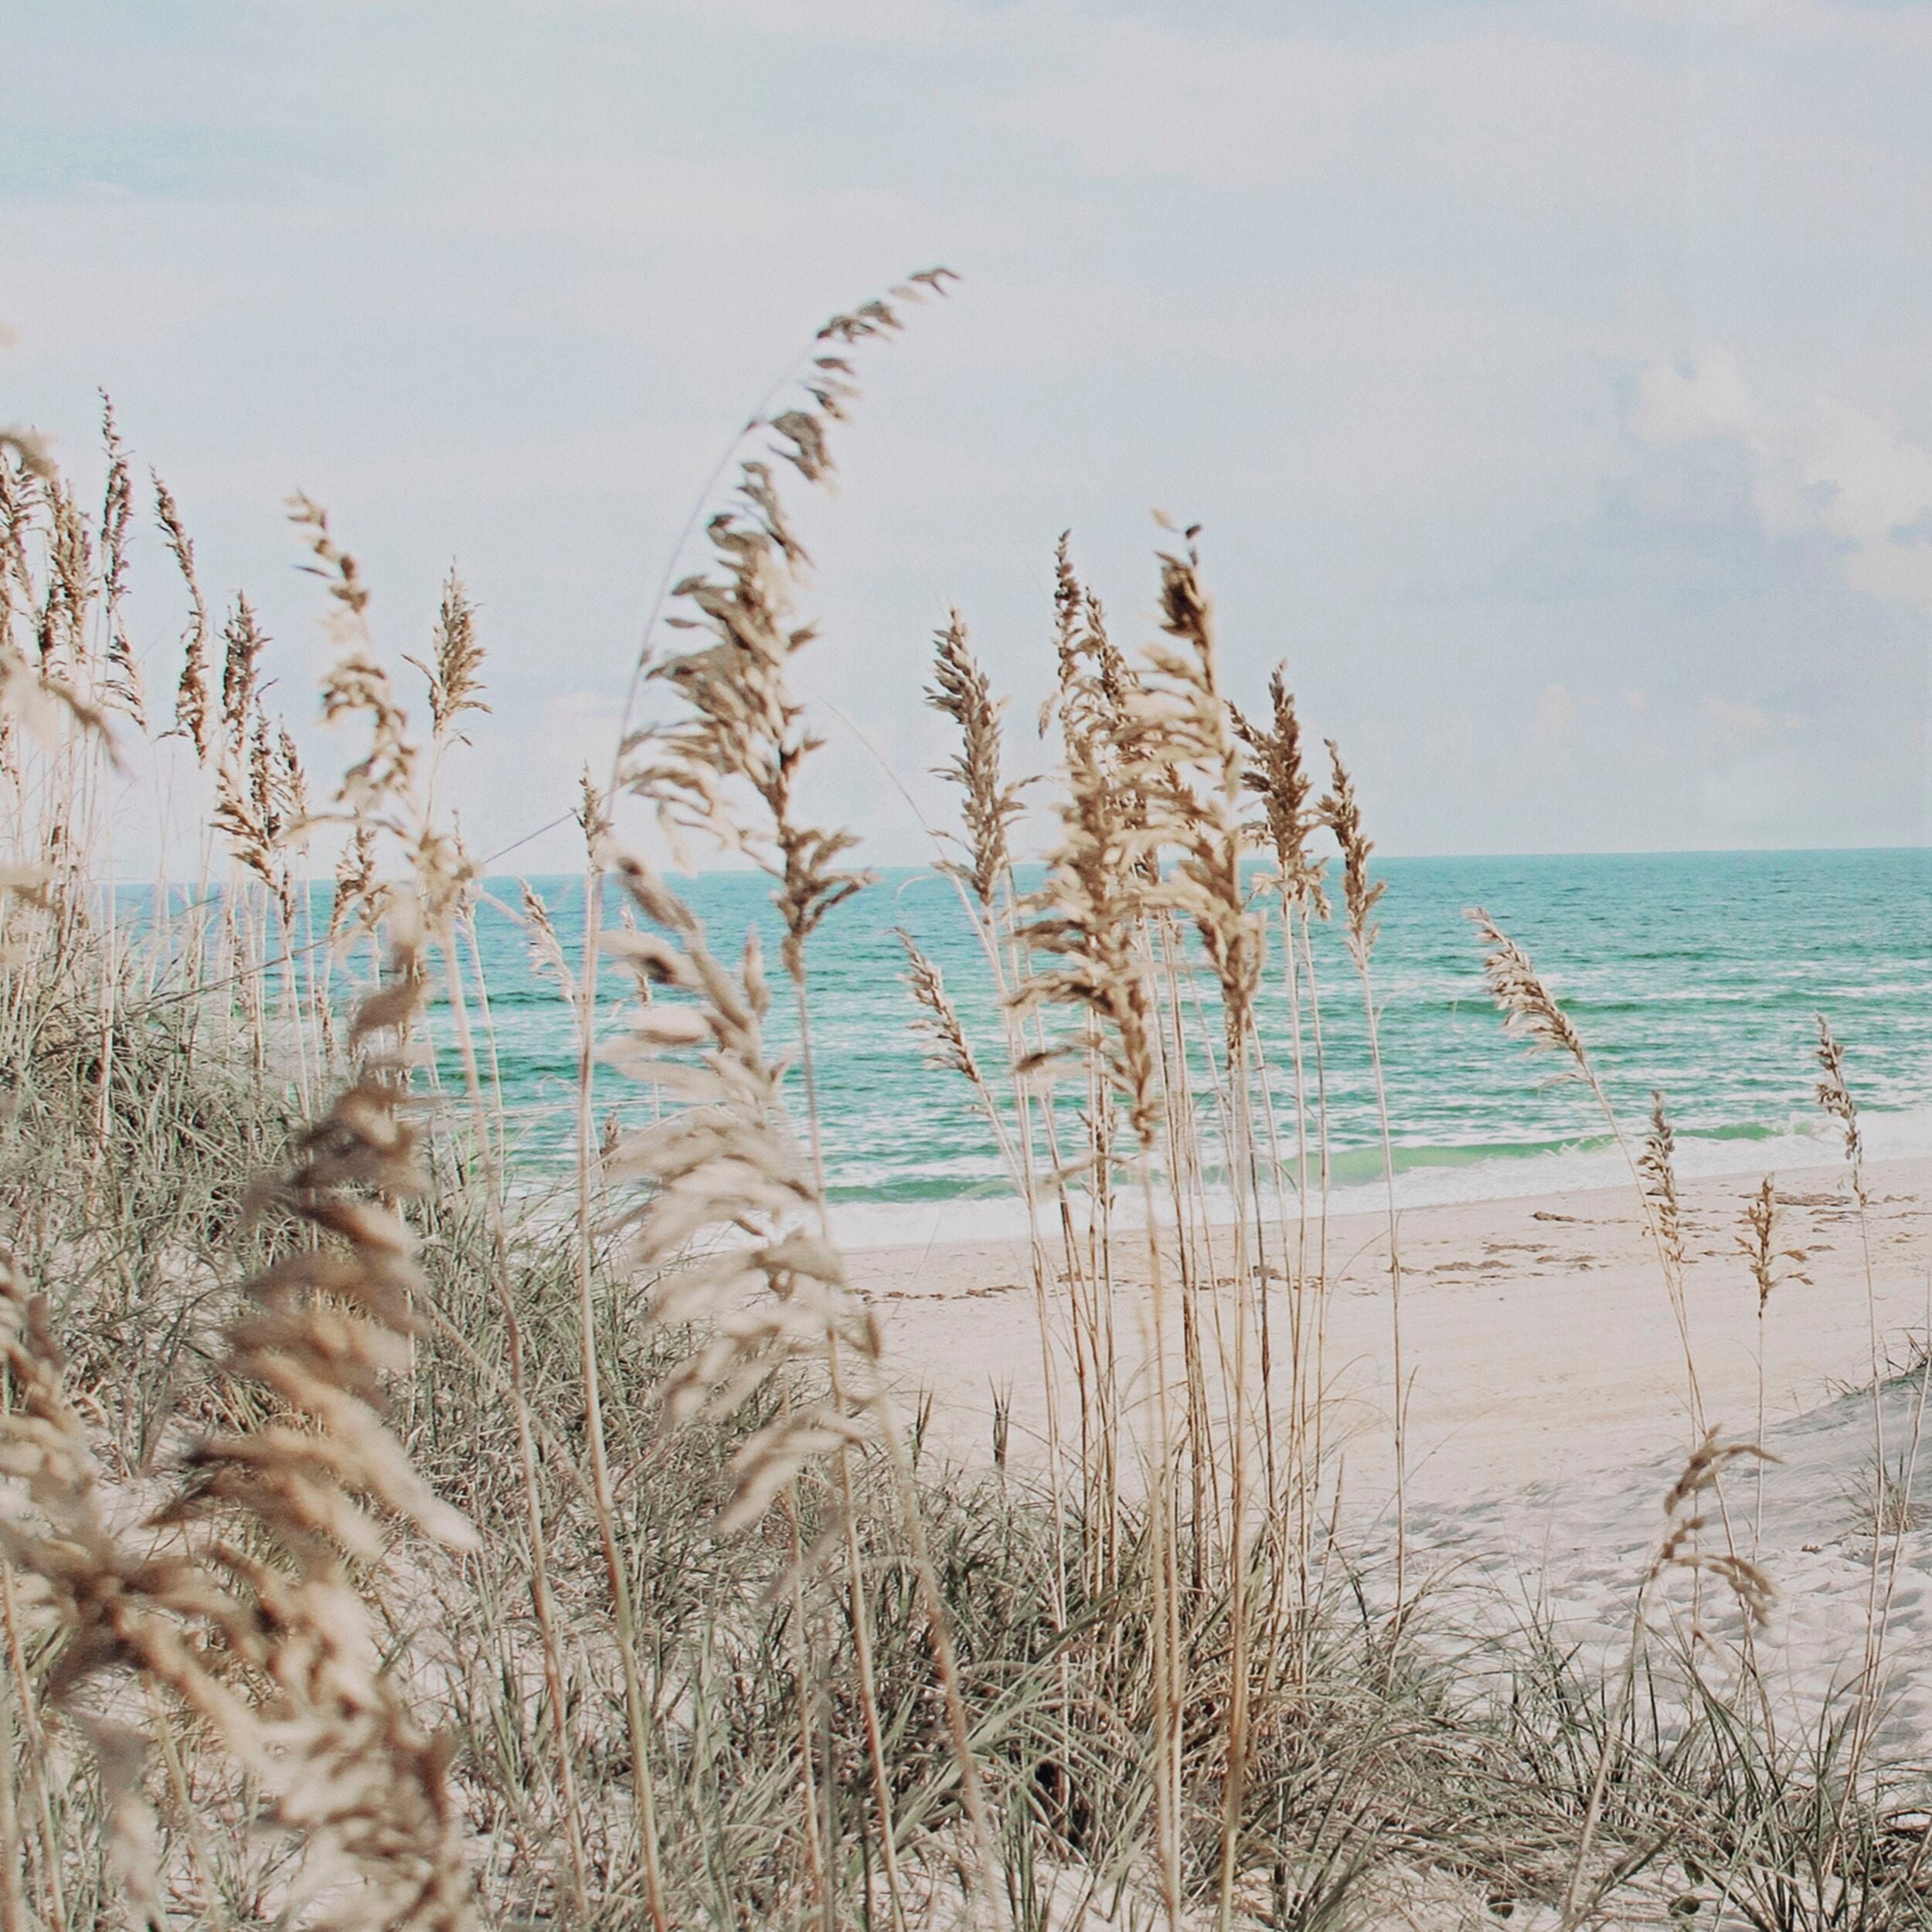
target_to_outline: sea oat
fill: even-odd
[[[103,393],[103,438],[109,460],[100,516],[100,607],[107,639],[106,661],[101,687],[104,699],[146,729],[145,706],[141,675],[126,630],[122,606],[128,587],[128,545],[132,508],[132,492],[125,451],[119,436],[112,404]]]
[[[713,518],[709,530],[720,573],[684,578],[673,593],[700,614],[668,620],[673,628],[697,628],[710,635],[709,646],[678,654],[652,667],[651,676],[672,686],[687,708],[679,719],[636,733],[627,749],[625,783],[654,802],[668,832],[696,829],[753,858],[778,883],[775,897],[785,917],[787,969],[800,971],[804,943],[828,912],[866,883],[866,876],[842,868],[835,862],[855,842],[848,833],[825,832],[801,821],[794,796],[801,766],[822,742],[805,724],[804,709],[788,690],[786,662],[814,633],[790,621],[795,570],[801,557],[760,464],[747,463],[742,471],[737,508]],[[758,803],[763,823],[754,828],[745,824],[730,798],[733,783],[746,787]]]
[[[335,876],[335,889],[328,928],[332,938],[352,927],[352,923],[365,914],[372,901],[376,886],[376,842],[373,828],[365,821],[355,825],[339,855]]]
[[[476,1532],[422,1481],[379,1414],[383,1379],[407,1366],[406,1338],[418,1328],[410,1304],[423,1291],[413,1235],[392,1203],[421,1191],[414,1132],[406,1119],[407,1060],[401,1046],[423,996],[416,929],[405,901],[392,900],[390,965],[386,982],[357,1009],[349,1046],[362,1055],[359,1074],[298,1143],[296,1158],[272,1191],[276,1207],[325,1243],[288,1254],[250,1284],[254,1308],[229,1325],[230,1369],[274,1396],[292,1417],[206,1439],[188,1458],[195,1479],[168,1519],[241,1509],[257,1525],[279,1561],[221,1546],[219,1557],[259,1607],[243,1654],[275,1686],[287,1750],[298,1768],[281,1790],[278,1815],[359,1884],[359,1909],[390,1927],[462,1932],[474,1920],[457,1805],[447,1782],[450,1746],[420,1726],[382,1659],[376,1633],[342,1560],[374,1560],[385,1546],[366,1505],[371,1502],[454,1549],[474,1548]],[[386,1034],[396,1044],[370,1050]]]
[[[1646,1590],[1672,1569],[1715,1574],[1732,1592],[1749,1625],[1762,1626],[1775,1604],[1777,1592],[1770,1578],[1757,1564],[1731,1550],[1710,1553],[1698,1547],[1698,1536],[1711,1522],[1699,1507],[1700,1499],[1714,1490],[1726,1468],[1747,1456],[1763,1463],[1780,1460],[1756,1442],[1721,1443],[1717,1428],[1706,1430],[1665,1497],[1663,1508],[1669,1524],[1644,1579]]]
[[[1185,648],[1151,645],[1145,654],[1147,672],[1120,701],[1114,736],[1124,777],[1146,809],[1142,836],[1149,877],[1148,905],[1179,913],[1191,921],[1219,985],[1230,1062],[1239,1057],[1249,1028],[1262,959],[1260,922],[1249,908],[1240,866],[1247,835],[1239,816],[1244,771],[1229,708],[1221,690],[1212,604],[1203,585],[1191,529],[1185,552],[1160,555],[1162,629]],[[1175,855],[1165,868],[1157,855],[1164,849]]]
[[[332,667],[323,683],[324,717],[332,723],[357,716],[366,721],[371,735],[368,753],[345,768],[337,794],[337,806],[352,818],[385,826],[406,836],[397,811],[414,783],[419,753],[410,730],[407,715],[394,698],[389,675],[365,649],[353,648]]]
[[[1688,1264],[1675,1168],[1675,1141],[1662,1092],[1653,1092],[1651,1120],[1637,1163],[1641,1181],[1661,1243],[1671,1264],[1681,1271]]]
[[[277,753],[270,776],[270,785],[291,838],[299,834],[311,815],[305,772],[298,749],[285,724],[278,727]]]
[[[869,876],[837,862],[855,842],[849,832],[821,829],[805,821],[796,793],[801,767],[821,743],[788,685],[788,660],[814,638],[813,628],[792,621],[797,588],[810,560],[787,520],[768,464],[751,457],[740,463],[733,497],[706,525],[713,566],[677,581],[670,597],[687,611],[666,619],[668,628],[697,631],[709,641],[651,665],[648,675],[682,700],[682,716],[630,734],[621,751],[622,783],[652,803],[674,847],[681,832],[696,831],[755,860],[777,883],[774,896],[785,923],[784,964],[794,981],[802,980],[804,946],[826,914],[866,885]],[[778,434],[781,454],[811,482],[823,481],[832,468],[827,429],[854,394],[844,359],[819,357],[802,387],[813,408],[784,410],[750,425]],[[820,338],[852,343],[902,326],[891,304],[876,301],[831,319]],[[941,293],[950,272],[931,269],[911,278],[900,299],[920,300],[922,288]],[[738,806],[733,792],[749,792],[757,809],[753,824]]]
[[[194,746],[198,758],[206,764],[213,749],[213,714],[209,685],[208,655],[212,624],[196,574],[193,543],[185,532],[175,499],[158,475],[151,474],[158,523],[189,595],[191,617],[184,638],[184,660],[175,701],[175,723]]]
[[[18,425],[0,425],[0,453],[11,451],[22,471],[31,476],[45,479],[57,473],[45,438],[39,433]]]
[[[984,1080],[938,967],[924,954],[911,934],[903,928],[894,929],[909,961],[907,982],[923,1014],[917,1029],[931,1042],[930,1063],[942,1070],[955,1073],[966,1078],[982,1097],[985,1092]]]
[[[1815,1090],[1820,1107],[1842,1129],[1845,1159],[1851,1174],[1854,1192],[1862,1206],[1866,1201],[1862,1171],[1864,1146],[1858,1107],[1847,1082],[1843,1051],[1824,1015],[1817,1015],[1818,1044],[1816,1055],[1821,1076]]]
[[[1270,716],[1266,725],[1257,725],[1236,709],[1233,713],[1234,729],[1250,753],[1243,783],[1262,803],[1264,817],[1253,835],[1272,853],[1283,892],[1294,905],[1304,906],[1317,917],[1326,917],[1328,908],[1321,883],[1325,866],[1308,852],[1309,835],[1322,821],[1320,811],[1311,805],[1315,783],[1306,769],[1301,751],[1301,728],[1293,696],[1287,689],[1284,666],[1277,665],[1270,678]]]
[[[432,654],[427,661],[406,656],[406,660],[423,674],[428,689],[433,737],[440,742],[451,736],[456,719],[466,712],[488,713],[491,707],[483,701],[481,673],[486,655],[476,634],[475,609],[454,569],[445,580],[434,636]]]
[[[260,657],[268,641],[260,628],[252,607],[245,596],[239,598],[223,632],[225,654],[221,692],[221,713],[224,743],[232,753],[239,753],[246,741],[254,711]]]
[[[955,722],[961,734],[961,750],[940,773],[961,787],[968,862],[963,872],[982,906],[991,910],[999,882],[1010,872],[1009,828],[1023,810],[1021,797],[1027,781],[1008,783],[1003,778],[1000,717],[1003,706],[994,698],[986,675],[971,652],[964,620],[954,609],[946,628],[936,634],[934,684],[927,694],[927,703]]]
[[[1594,1084],[1581,1036],[1520,945],[1501,931],[1481,906],[1469,909],[1467,913],[1488,951],[1485,959],[1485,979],[1493,1001],[1503,1014],[1505,1035],[1526,1041],[1532,1053],[1554,1053],[1564,1063],[1558,1070],[1558,1078],[1577,1078]]]
[[[1810,1278],[1796,1267],[1808,1258],[1803,1250],[1777,1247],[1778,1205],[1773,1178],[1767,1175],[1747,1205],[1741,1218],[1742,1229],[1736,1245],[1746,1259],[1758,1294],[1758,1311],[1761,1316],[1776,1288],[1787,1283],[1808,1284]]]
[[[1373,947],[1379,929],[1373,914],[1386,889],[1386,882],[1369,880],[1367,865],[1373,845],[1366,835],[1353,783],[1334,740],[1326,741],[1332,770],[1332,789],[1320,804],[1321,817],[1335,836],[1343,858],[1347,942],[1359,964],[1366,963]]]
[[[318,561],[313,565],[302,566],[306,573],[322,580],[352,634],[362,635],[370,597],[355,559],[335,542],[325,510],[302,492],[297,492],[287,500],[287,515]]]
[[[1082,732],[1066,740],[1066,790],[1060,840],[1049,852],[1047,881],[1030,899],[1031,914],[1020,936],[1045,961],[1012,995],[1017,1006],[1066,1003],[1084,1009],[1101,1024],[1101,1049],[1112,1083],[1126,1101],[1132,1126],[1145,1150],[1153,1147],[1162,1113],[1154,1006],[1135,936],[1145,904],[1138,867],[1144,852],[1143,818],[1126,787],[1119,785],[1101,734]]]
[[[662,1277],[651,1306],[656,1320],[675,1325],[707,1314],[711,1335],[666,1382],[662,1400],[671,1424],[733,1412],[786,1363],[842,1353],[849,1367],[835,1396],[789,1406],[740,1448],[731,1466],[734,1491],[725,1527],[753,1522],[806,1463],[864,1434],[863,1423],[876,1396],[877,1329],[845,1284],[842,1262],[818,1231],[822,1213],[809,1168],[786,1128],[777,1073],[764,1053],[761,1025],[769,1000],[753,934],[736,973],[713,957],[689,909],[641,861],[619,858],[617,876],[655,931],[605,939],[643,978],[688,997],[650,1003],[633,1019],[629,1041],[612,1055],[614,1063],[690,1103],[656,1124],[620,1140],[605,1165],[612,1182],[648,1180],[654,1190],[642,1206],[618,1216],[641,1268]],[[740,1243],[710,1261],[689,1260],[699,1236],[734,1230]]]
[[[77,681],[86,679],[90,667],[85,624],[93,597],[95,571],[93,547],[85,520],[64,481],[56,474],[45,481],[44,489],[49,520],[46,537],[47,566],[36,634],[40,662],[44,669]]]

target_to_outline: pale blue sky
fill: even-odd
[[[869,366],[862,417],[842,437],[840,498],[809,511],[825,634],[801,672],[934,810],[941,732],[918,702],[929,632],[958,601],[1025,730],[1046,676],[1052,543],[1065,526],[1128,640],[1148,631],[1153,504],[1201,522],[1233,682],[1250,696],[1284,655],[1312,726],[1348,747],[1384,849],[1414,852],[1916,842],[1927,836],[1927,643],[1932,634],[1932,8],[1783,0],[1444,5],[1138,5],[890,0],[104,5],[9,8],[9,107],[0,140],[0,419],[36,422],[86,471],[97,385],[112,389],[135,453],[169,477],[197,532],[209,587],[247,586],[270,616],[285,704],[305,718],[325,648],[278,506],[295,486],[322,499],[371,577],[389,647],[420,649],[442,569],[457,558],[483,606],[495,702],[460,790],[474,844],[488,851],[563,809],[582,757],[600,757],[662,556],[723,442],[821,315],[934,260],[966,279]],[[826,808],[857,824],[881,861],[924,855],[912,815],[869,753],[835,723]],[[141,624],[165,682],[177,617],[157,546],[145,546]],[[570,863],[560,835],[519,858]]]

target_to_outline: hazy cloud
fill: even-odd
[[[1714,349],[1685,366],[1654,366],[1644,372],[1633,427],[1639,435],[1665,444],[1715,438],[1736,442],[1753,460],[1753,498],[1767,528],[1774,532],[1822,531],[1838,545],[1846,583],[1874,597],[1932,610],[1932,451],[1906,440],[1894,424],[1826,397],[1781,409],[1760,400],[1730,352]]]
[[[941,817],[938,723],[919,702],[929,636],[956,600],[1020,721],[1049,676],[1052,543],[1065,527],[1129,646],[1152,629],[1150,502],[1201,520],[1231,689],[1252,702],[1285,657],[1311,727],[1345,742],[1384,850],[1900,839],[1924,831],[1926,621],[1932,600],[1932,264],[1922,247],[1932,30],[1926,9],[1796,0],[1475,1],[1455,8],[1233,0],[1189,16],[1107,0],[477,0],[318,10],[136,9],[70,0],[9,43],[12,111],[0,132],[0,233],[19,347],[0,362],[0,417],[47,429],[92,496],[97,385],[189,511],[211,586],[248,585],[275,634],[274,675],[321,772],[338,751],[306,725],[320,643],[278,505],[296,485],[322,499],[369,575],[384,648],[420,651],[452,556],[481,600],[495,713],[451,775],[474,846],[488,852],[569,809],[580,764],[604,760],[644,612],[719,453],[821,315],[936,259],[967,280],[864,369],[865,403],[839,438],[839,495],[796,505],[820,570],[805,608],[824,625],[801,676],[832,707],[824,808],[889,862],[930,849],[898,786]],[[162,556],[136,550],[134,616],[158,688],[168,682],[181,617]],[[522,856],[571,864],[570,827]]]

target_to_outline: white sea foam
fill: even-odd
[[[1485,1200],[1522,1198],[1630,1185],[1629,1166],[1615,1145],[1594,1145],[1534,1153],[1470,1158],[1412,1166],[1396,1175],[1396,1203],[1404,1209]],[[834,1233],[848,1249],[917,1247],[1025,1238],[1029,1227],[1024,1202],[1006,1193],[904,1202],[849,1202],[833,1209]],[[1753,1179],[1778,1170],[1828,1167],[1842,1159],[1842,1142],[1821,1125],[1794,1126],[1792,1131],[1764,1138],[1680,1134],[1676,1142],[1677,1172],[1685,1180],[1735,1177]],[[1866,1114],[1862,1121],[1868,1159],[1932,1158],[1932,1107]],[[1332,1188],[1331,1211],[1338,1215],[1386,1212],[1386,1189],[1378,1182]],[[1140,1206],[1134,1190],[1123,1189],[1116,1203],[1117,1223],[1138,1226]],[[1232,1211],[1224,1194],[1213,1202],[1221,1213]]]

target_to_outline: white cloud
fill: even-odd
[[[1754,394],[1733,355],[1721,349],[1710,351],[1688,367],[1654,366],[1644,373],[1631,427],[1641,437],[1663,444],[1719,439],[1738,444],[1752,458],[1752,497],[1767,529],[1778,533],[1821,532],[1840,546],[1842,575],[1852,587],[1882,600],[1932,611],[1932,451],[1906,440],[1893,425],[1867,412],[1825,397],[1781,410]]]

